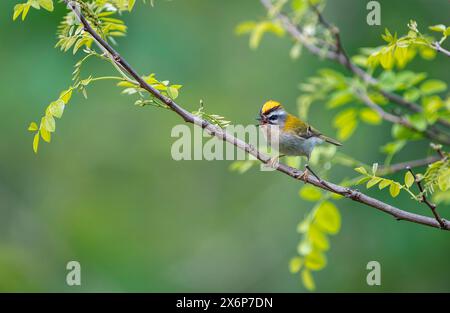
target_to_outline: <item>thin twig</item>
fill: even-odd
[[[208,122],[189,112],[180,106],[171,99],[165,96],[142,79],[123,57],[117,52],[94,30],[86,19],[73,2],[69,0],[64,0],[68,7],[77,15],[84,27],[85,31],[89,33],[95,41],[110,53],[114,57],[114,61],[118,64],[131,76],[138,82],[140,86],[165,104],[185,121],[203,127],[207,133],[231,144],[253,156],[266,165],[269,161],[270,157],[262,153],[254,147],[239,139],[231,135],[221,128]],[[397,208],[374,198],[368,196],[356,190],[341,186],[325,181],[326,187],[315,177],[307,176],[306,182],[315,186],[346,197],[354,201],[362,203],[391,215],[398,220],[403,220],[436,228],[441,228],[441,225],[434,219],[429,217],[408,212]],[[301,171],[280,163],[276,166],[276,170],[297,179]],[[445,230],[450,230],[450,225],[446,225]]]
[[[421,180],[416,176],[410,167],[406,168],[413,176],[418,187],[420,191],[420,201],[426,204],[431,210],[435,218],[441,227],[442,229],[446,229],[448,225],[447,226],[448,222],[442,219],[438,213],[436,209],[436,205],[435,204],[430,202],[428,199],[422,186]]]
[[[450,51],[447,50],[441,46],[439,42],[436,42],[432,44],[432,46],[436,51],[440,52],[449,57],[450,57]]]

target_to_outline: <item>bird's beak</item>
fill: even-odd
[[[260,124],[263,124],[267,122],[267,120],[264,116],[260,115],[259,114],[256,118],[256,120],[260,122]]]
[[[263,119],[259,114],[256,118],[256,120],[260,123],[256,124],[257,127],[261,125],[263,121]]]

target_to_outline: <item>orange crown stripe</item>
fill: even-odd
[[[280,103],[276,101],[270,100],[271,101],[267,101],[263,106],[261,110],[262,113],[265,114],[270,111],[272,111],[281,107],[282,107]]]

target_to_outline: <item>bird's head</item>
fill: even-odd
[[[265,124],[273,125],[277,125],[281,127],[284,125],[286,119],[287,113],[279,102],[271,100],[265,103],[262,107],[258,116],[257,119],[259,121],[259,125],[267,125]]]

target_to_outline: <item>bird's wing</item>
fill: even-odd
[[[309,125],[304,124],[306,125],[306,131],[298,131],[296,132],[298,136],[304,139],[308,139],[314,137],[320,138],[321,139],[327,142],[337,146],[342,146],[342,143],[334,139],[324,135],[318,130]]]

